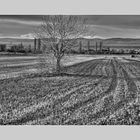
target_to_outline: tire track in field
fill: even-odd
[[[96,120],[104,116],[106,116],[115,112],[119,109],[121,109],[125,105],[130,102],[134,100],[136,97],[137,88],[133,80],[124,69],[121,65],[120,67],[122,68],[122,71],[124,75],[124,80],[126,81],[128,88],[128,90],[129,94],[126,94],[125,97],[126,98],[124,98],[116,104],[114,104],[111,106],[105,109],[105,110],[98,113],[97,114],[89,116],[89,120],[93,118]],[[116,61],[118,64],[119,65],[118,61]]]
[[[139,103],[140,101],[140,77],[139,79],[140,74],[139,67],[137,66],[134,65],[136,64],[130,64],[132,63],[129,64],[125,65],[127,64],[123,64],[123,66],[126,70],[128,74],[129,73],[130,76],[133,80],[137,88],[137,92],[135,96],[136,96],[136,102]]]
[[[111,94],[113,90],[114,91],[115,91],[117,84],[117,73],[114,62],[116,60],[111,60],[111,64],[113,69],[113,72],[112,81],[108,89],[108,90],[103,93],[102,93],[95,97],[90,99],[85,102],[85,103],[89,102],[87,103],[93,103],[94,106],[97,100],[99,100],[105,96],[107,96]],[[78,119],[70,120],[70,121],[63,123],[66,124],[78,124],[76,123],[81,121],[82,123],[82,118]],[[93,120],[94,115],[92,118]],[[72,106],[71,109],[73,109]],[[90,118],[90,117],[91,116],[87,117]]]
[[[135,94],[136,95],[135,93],[137,92],[137,88],[132,78],[131,80],[131,77],[129,77],[128,73],[122,68],[124,75],[124,79],[126,80],[128,87],[128,89],[130,93],[126,98],[124,98],[116,104],[112,104],[114,105],[107,107],[109,108],[105,108],[105,110],[100,110],[102,111],[95,113],[97,114],[89,114],[87,118],[85,119],[89,122],[88,123],[92,121],[93,119],[94,121],[98,120],[98,119],[111,114],[115,112],[119,109],[123,108],[124,106],[125,105],[130,102],[134,100],[136,98]],[[65,123],[67,124],[81,124],[83,123],[83,119],[81,117],[80,119],[74,120],[70,122]]]
[[[138,79],[140,78],[140,72],[139,67],[137,67],[133,64],[134,65],[130,64],[125,65],[127,64],[122,65],[125,67],[128,73],[130,73],[131,77],[132,77],[137,80]]]

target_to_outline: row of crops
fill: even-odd
[[[137,101],[140,89],[139,69],[139,65],[130,61],[122,60],[115,58],[97,59],[84,62],[65,67],[63,72],[67,74],[63,76],[49,77],[15,78],[7,80],[0,81],[1,86],[0,91],[2,91],[0,95],[0,124],[63,124],[61,125],[68,124],[89,124],[87,125],[96,124],[128,124],[134,122],[129,120],[133,116],[135,121],[135,116],[137,109],[137,104],[133,105]],[[130,118],[125,117],[127,113],[130,114]]]

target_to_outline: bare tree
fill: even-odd
[[[38,38],[41,38],[42,42],[45,44],[46,48],[47,51],[53,53],[54,56],[56,60],[56,67],[57,73],[60,73],[61,71],[61,61],[66,51],[72,47],[76,43],[77,39],[77,38],[81,37],[88,32],[84,20],[80,19],[79,18],[78,16],[74,16],[58,15],[54,15],[52,16],[44,16],[41,24],[36,34],[37,34]]]

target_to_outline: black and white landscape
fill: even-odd
[[[139,125],[140,123],[140,16],[130,15],[76,15],[9,15],[1,15],[0,18],[0,125]]]

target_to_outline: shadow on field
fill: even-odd
[[[84,74],[77,74],[71,73],[73,74],[67,73],[59,73],[61,74],[51,73],[53,74],[49,74],[48,77],[56,77],[60,76],[65,77],[63,76],[72,77],[87,77],[96,78],[107,77],[109,76],[98,75]]]

